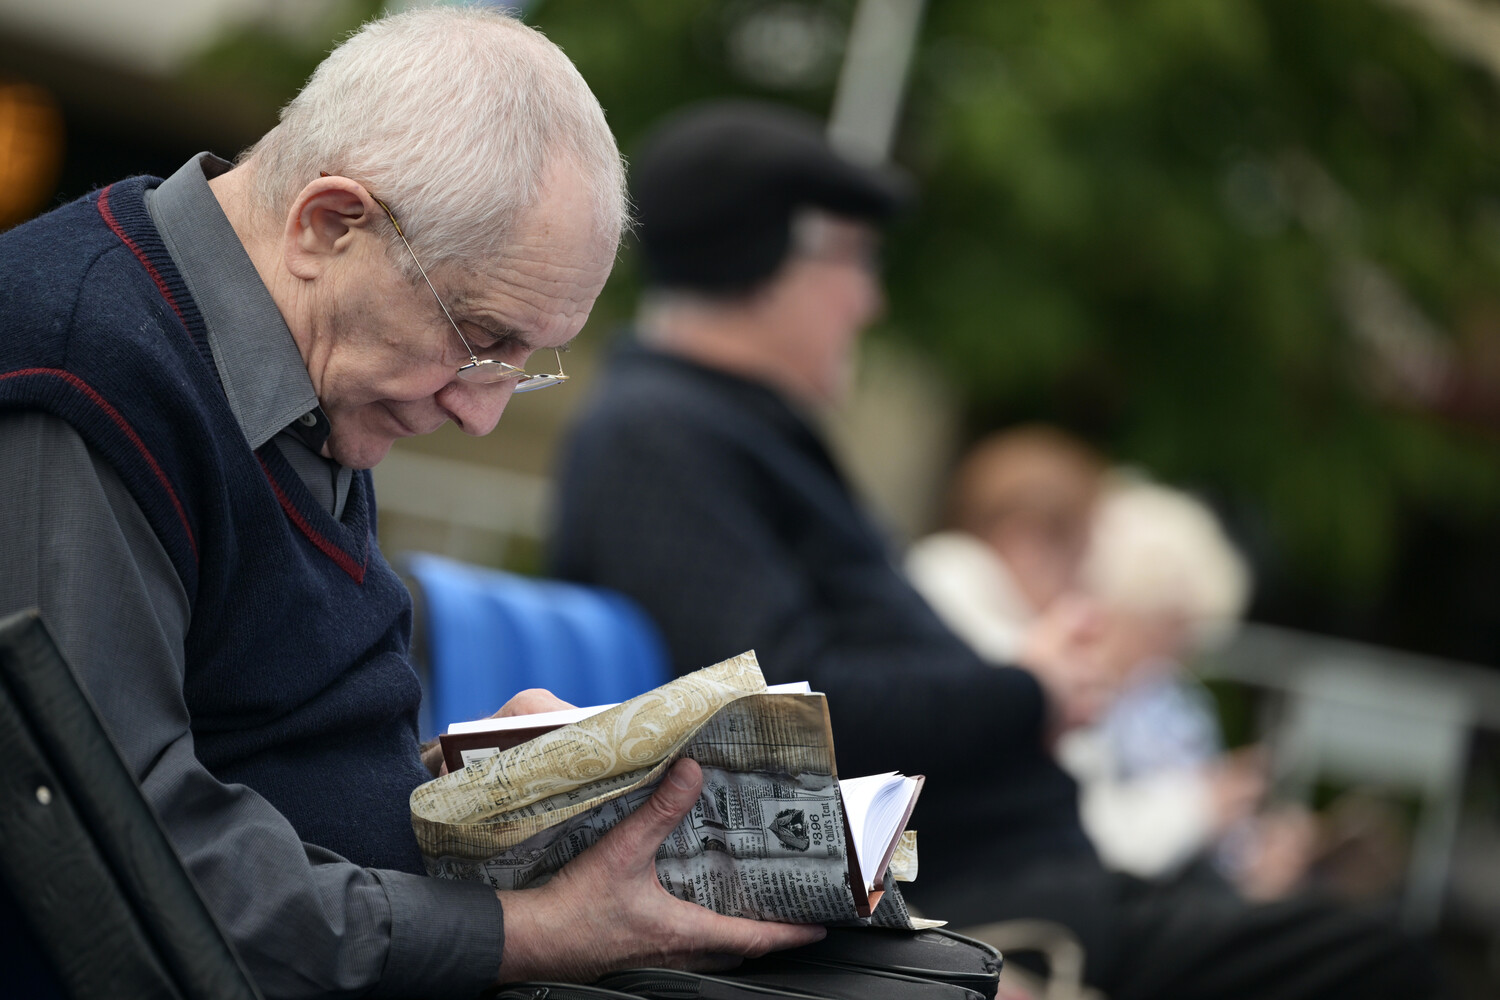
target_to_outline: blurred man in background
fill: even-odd
[[[679,764],[652,801],[542,889],[498,894],[485,885],[425,878],[409,819],[408,794],[430,775],[419,758],[415,720],[421,689],[408,659],[412,601],[376,546],[371,468],[398,438],[431,432],[450,420],[472,435],[491,431],[513,392],[561,383],[558,354],[580,330],[611,268],[624,218],[623,169],[600,106],[557,47],[511,18],[477,9],[426,9],[371,23],[329,55],[274,128],[235,165],[201,153],[168,179],[127,179],[0,236],[0,554],[0,614],[37,606],[218,919],[266,996],[472,995],[498,978],[589,978],[614,966],[711,963],[820,937],[820,929],[733,920],[673,899],[656,883],[653,858],[663,838],[696,800],[699,777],[692,763]],[[555,700],[529,696],[512,709],[553,708]]]
[[[901,197],[888,177],[837,156],[809,117],[764,105],[732,103],[692,108],[661,125],[636,158],[632,186],[640,217],[640,250],[648,286],[632,338],[614,356],[599,394],[575,428],[562,464],[552,568],[563,577],[622,590],[643,604],[662,627],[679,673],[754,648],[770,681],[806,680],[828,696],[841,770],[852,775],[897,769],[929,777],[912,826],[921,835],[921,874],[902,894],[928,915],[965,926],[1008,917],[1048,918],[1072,928],[1088,949],[1087,979],[1115,998],[1420,996],[1432,993],[1426,961],[1372,923],[1316,907],[1250,910],[1236,900],[1158,888],[1104,871],[1079,823],[1076,787],[1048,749],[1058,732],[1086,718],[1091,686],[1071,652],[1089,634],[1067,615],[1042,619],[1017,657],[1031,669],[990,667],[949,631],[895,569],[883,538],[842,477],[817,426],[818,415],[846,394],[857,337],[881,310],[877,227],[895,213]]]
[[[1032,672],[989,669],[946,628],[892,568],[884,539],[852,495],[815,422],[848,391],[856,339],[882,308],[878,264],[879,228],[899,207],[901,193],[890,178],[835,156],[810,118],[766,106],[733,103],[694,109],[666,124],[639,155],[633,193],[641,217],[643,262],[650,281],[632,342],[617,352],[595,399],[573,434],[562,468],[553,560],[559,576],[621,589],[640,601],[662,627],[677,670],[688,671],[753,647],[771,681],[806,679],[829,696],[842,770],[985,775],[983,795],[957,781],[932,781],[919,806],[925,860],[915,899],[971,879],[973,871],[1021,864],[1043,842],[1063,836],[1088,849],[1076,821],[1072,784],[1050,761],[1045,742],[1058,721]],[[1006,848],[973,830],[1005,831]]]

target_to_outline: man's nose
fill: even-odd
[[[467,434],[475,436],[485,436],[494,429],[513,393],[515,384],[513,380],[490,383],[471,383],[455,379],[438,392],[436,399],[451,421]]]

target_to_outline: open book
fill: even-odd
[[[923,780],[894,773],[839,781],[836,775],[826,699],[803,684],[766,687],[751,653],[673,681],[625,703],[454,725],[441,740],[451,773],[419,787],[412,795],[413,823],[429,872],[436,876],[481,879],[501,889],[540,884],[648,798],[665,770],[680,756],[693,756],[705,773],[700,801],[658,853],[658,877],[671,893],[728,914],[801,922],[863,921],[885,926],[923,926],[907,912],[894,880],[915,877],[915,835],[904,832]]]
[[[850,849],[857,860],[863,883],[869,893],[878,893],[900,836],[909,820],[924,781],[922,776],[905,776],[896,771],[877,775],[844,779],[839,782],[847,826],[851,834]]]
[[[858,872],[866,893],[878,902],[884,876],[922,788],[925,779],[889,772],[880,775],[840,779],[838,785],[846,825],[852,872]],[[455,723],[439,738],[448,770],[453,771],[475,764],[569,724],[573,724],[616,707],[612,704]],[[766,694],[814,694],[807,681],[767,686]],[[772,828],[776,836],[795,837],[797,832],[784,826]]]

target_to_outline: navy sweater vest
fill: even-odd
[[[244,784],[271,801],[303,838],[364,866],[422,871],[409,819],[408,793],[427,776],[418,759],[415,715],[421,691],[408,659],[411,598],[374,543],[375,511],[370,473],[357,473],[342,522],[320,507],[272,443],[252,452],[230,409],[211,359],[203,321],[146,211],[143,196],[152,179],[137,178],[111,186],[5,234],[7,273],[0,281],[0,409],[43,411],[67,421],[118,472],[170,557],[190,602],[184,692],[199,760],[222,782]]]

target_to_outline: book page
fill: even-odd
[[[912,801],[920,789],[920,781],[895,771],[882,774],[858,778],[843,779],[840,783],[845,807],[855,842],[852,846],[859,863],[859,869],[867,889],[878,889],[882,883],[887,860],[893,853],[893,846],[910,814]]]
[[[853,846],[864,883],[868,889],[880,888],[879,873],[875,869],[884,854],[883,843],[877,844],[869,832],[872,811],[877,797],[890,783],[900,778],[896,771],[870,776],[842,779],[840,783],[844,805],[854,840]]]

